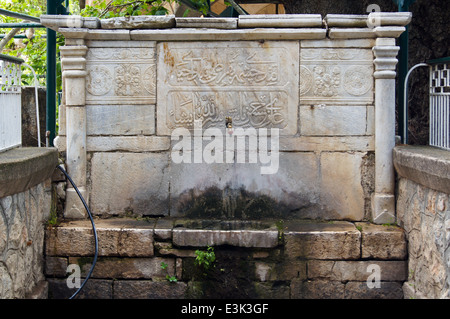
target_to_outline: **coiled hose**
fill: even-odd
[[[64,174],[71,184],[77,193],[83,204],[86,210],[87,211],[91,222],[95,240],[95,252],[93,262],[91,267],[86,277],[83,282],[77,290],[69,299],[73,299],[82,289],[90,277],[93,271],[97,261],[98,253],[98,239],[97,232],[93,218],[91,213],[83,197],[80,192],[71,178],[61,165],[58,165],[57,168]]]

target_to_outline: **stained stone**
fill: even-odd
[[[167,201],[169,197],[169,177],[167,170],[169,163],[169,158],[167,153],[151,153],[100,152],[94,153],[91,163],[91,185],[90,204],[94,214],[102,214],[106,215],[123,214],[127,212],[139,215],[167,215],[168,211]],[[109,185],[106,190],[105,185]]]
[[[262,27],[271,28],[269,27],[278,28],[286,28],[290,27],[294,28],[309,27],[322,27],[322,18],[320,14],[291,14],[287,15],[267,14],[262,15],[240,15],[239,17],[238,24],[240,28],[264,28]]]
[[[145,16],[118,17],[107,19],[101,19],[101,28],[104,29],[151,29],[166,28],[170,28],[175,26],[175,15],[161,16],[151,16],[147,15]]]
[[[176,27],[181,28],[203,28],[224,29],[237,29],[237,18],[194,18],[188,17],[190,18],[176,18]]]

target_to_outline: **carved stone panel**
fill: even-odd
[[[358,105],[371,104],[373,101],[373,56],[371,50],[367,49],[356,49],[324,48],[320,49],[312,48],[301,48],[300,81],[300,100],[301,104],[360,104]]]
[[[87,53],[86,102],[88,104],[154,104],[156,96],[156,72],[155,49],[154,47],[142,47],[90,48]]]
[[[158,67],[157,134],[162,135],[170,135],[173,129],[180,127],[193,128],[194,120],[201,120],[204,128],[211,127],[225,128],[225,117],[232,117],[233,126],[239,127],[270,128],[280,128],[280,134],[295,134],[297,129],[299,57],[299,44],[282,41],[276,42],[267,41],[263,43],[257,42],[230,42],[198,43],[192,42],[178,43],[170,42],[158,44]]]

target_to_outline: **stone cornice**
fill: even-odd
[[[405,27],[411,20],[412,16],[410,12],[378,12],[365,15],[328,14],[323,20],[320,14],[261,15],[238,16],[240,18],[179,18],[172,15],[162,16],[143,16],[121,17],[106,19],[99,19],[94,17],[41,15],[41,24],[64,34],[66,38],[79,39],[120,40],[166,40],[171,41],[214,40],[279,40],[322,39],[328,37],[336,39],[349,39],[387,37],[395,38],[405,31]]]

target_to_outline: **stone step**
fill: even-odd
[[[112,218],[95,220],[99,244],[99,256],[138,257],[149,257],[155,255],[155,242],[171,242],[171,244],[157,245],[157,249],[167,253],[182,254],[183,250],[199,247],[227,245],[248,248],[267,248],[284,247],[285,257],[292,258],[347,260],[368,259],[391,260],[404,260],[406,256],[406,239],[402,229],[395,226],[386,226],[360,222],[335,221],[319,222],[295,220],[291,221],[257,221],[258,225],[249,225],[241,222],[230,228],[228,220],[227,227],[207,226],[201,227],[193,225],[185,220],[165,218],[153,219]],[[89,220],[66,221],[46,230],[46,256],[92,256],[94,252],[94,238],[91,224]]]

